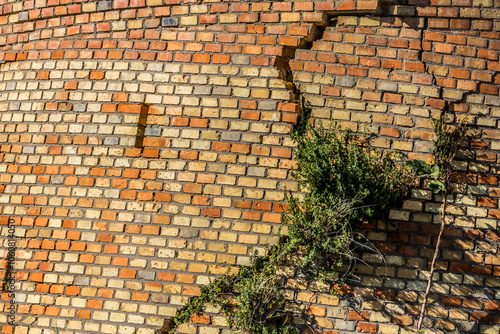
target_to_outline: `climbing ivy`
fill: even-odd
[[[188,322],[193,314],[199,314],[203,313],[206,303],[220,308],[230,326],[240,332],[259,334],[293,334],[297,331],[291,327],[290,318],[290,312],[285,310],[286,301],[281,277],[276,272],[275,253],[279,247],[274,247],[265,258],[255,259],[253,267],[240,266],[236,273],[227,272],[215,279],[212,283],[200,287],[200,296],[192,298],[174,317],[166,321],[162,329],[158,330],[158,334],[174,334],[180,324]]]

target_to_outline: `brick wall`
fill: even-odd
[[[54,0],[22,1],[0,0],[0,204],[2,245],[0,267],[7,271],[7,221],[10,216],[16,220],[16,333],[152,333],[208,281],[208,273],[223,273],[226,267],[248,263],[252,248],[262,253],[264,244],[275,241],[285,189],[297,189],[289,174],[294,165],[290,131],[297,118],[296,94],[302,91],[311,107],[314,122],[334,120],[349,128],[366,128],[379,135],[371,143],[381,149],[399,150],[409,158],[430,159],[432,132],[430,117],[447,108],[459,119],[470,116],[472,132],[456,163],[456,186],[435,276],[425,333],[500,333],[499,179],[500,119],[500,4],[499,0],[303,1],[252,1],[130,0],[98,1]],[[438,208],[442,198],[432,195],[424,181],[401,207],[392,209],[390,219],[366,223],[363,231],[385,256],[365,254],[352,287],[338,296],[329,295],[332,286],[293,275],[287,282],[292,307],[308,317],[295,319],[305,333],[413,333],[429,271],[429,267],[439,227]],[[210,314],[180,328],[182,333],[226,333],[223,316],[209,308]],[[8,296],[3,292],[2,334],[14,332],[7,322]]]

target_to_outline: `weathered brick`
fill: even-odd
[[[189,3],[178,0],[124,0],[65,4],[50,0],[46,2],[11,2],[0,5],[2,37],[0,88],[5,92],[0,107],[0,149],[2,208],[4,215],[23,216],[21,226],[37,226],[26,231],[24,270],[19,277],[37,284],[29,296],[30,307],[20,306],[19,313],[36,315],[48,324],[75,315],[78,323],[68,323],[68,330],[123,332],[161,327],[161,317],[174,315],[176,309],[165,304],[180,305],[200,290],[195,284],[208,282],[206,272],[223,273],[226,265],[249,264],[250,247],[276,241],[276,228],[281,221],[283,189],[297,190],[289,172],[297,166],[292,154],[291,125],[297,122],[299,110],[293,93],[299,88],[311,110],[313,123],[331,119],[350,129],[366,128],[381,138],[372,138],[372,146],[408,152],[407,157],[432,161],[432,117],[449,106],[457,114],[471,113],[480,128],[458,157],[452,181],[465,183],[456,202],[447,208],[458,228],[446,230],[437,267],[444,270],[433,285],[434,298],[446,308],[429,308],[429,330],[470,331],[465,323],[496,323],[495,304],[476,302],[467,290],[470,285],[497,287],[499,257],[493,243],[498,242],[498,181],[493,165],[498,159],[497,108],[499,35],[492,20],[497,12],[492,1],[446,0],[388,6],[381,18],[378,1]],[[434,199],[425,180],[413,197],[391,211],[389,218],[400,223],[376,222],[363,225],[368,236],[387,257],[384,268],[375,257],[364,256],[374,268],[360,265],[361,285],[351,291],[364,303],[360,311],[338,309],[339,301],[319,297],[306,311],[318,318],[310,333],[346,331],[395,333],[413,324],[412,314],[417,316],[427,273],[416,270],[427,265],[440,227],[435,222],[440,205],[439,194]],[[208,314],[192,318],[203,333],[220,330],[208,324],[224,326],[221,315]],[[116,326],[107,323],[110,316],[102,308],[117,310],[112,316],[128,324]],[[311,283],[310,290],[328,292],[330,285]],[[308,288],[307,281],[290,279],[290,287]],[[182,332],[196,331],[193,323],[180,328]],[[406,314],[393,304],[396,299],[404,305]],[[297,300],[309,299],[309,293],[299,293]],[[57,298],[65,293],[64,308]],[[323,35],[311,26],[318,23]]]

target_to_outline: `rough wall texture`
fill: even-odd
[[[456,180],[462,182],[453,198],[432,294],[425,333],[500,333],[499,181],[500,120],[500,9],[499,0],[293,1],[117,0],[113,1],[57,0],[23,1],[0,0],[0,212],[3,220],[0,268],[16,277],[16,333],[152,333],[208,280],[208,272],[223,273],[226,266],[249,263],[250,248],[262,250],[262,245],[275,240],[284,188],[296,189],[289,175],[293,166],[290,131],[297,118],[296,93],[304,92],[315,121],[332,119],[355,129],[362,123],[379,136],[372,143],[379,148],[400,150],[410,158],[430,159],[432,130],[429,117],[447,108],[460,120],[467,112],[472,120],[472,136],[458,158]],[[439,227],[439,201],[423,183],[402,206],[391,211],[391,221],[376,221],[366,225],[366,234],[386,256],[366,255],[358,271],[360,279],[340,297],[329,295],[330,285],[293,278],[287,282],[296,309],[312,317],[303,333],[412,333],[414,328]],[[218,333],[226,331],[222,314],[212,313],[180,328],[182,333]],[[7,218],[15,218],[16,260],[12,269],[7,261]],[[2,334],[15,332],[7,320],[9,297],[3,292]]]

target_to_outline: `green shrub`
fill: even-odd
[[[292,174],[299,184],[299,189],[305,193],[303,199],[287,194],[288,208],[282,219],[289,233],[289,252],[301,251],[304,256],[300,265],[304,266],[312,262],[319,266],[318,271],[331,271],[355,259],[353,251],[356,247],[363,247],[356,226],[360,221],[373,218],[380,218],[391,206],[396,205],[406,194],[410,178],[409,170],[403,165],[396,162],[394,154],[386,154],[379,158],[379,154],[369,146],[369,140],[361,134],[333,127],[325,130],[322,126],[316,129],[306,125],[304,132],[293,134],[298,144],[295,153],[297,168]]]

